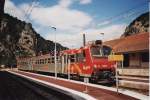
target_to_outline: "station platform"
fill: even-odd
[[[22,71],[9,71],[11,70],[7,71],[13,74],[18,75],[22,77],[30,79],[34,81],[37,81],[44,84],[52,86],[56,88],[58,88],[67,91],[71,93],[73,93],[82,97],[86,99],[84,100],[140,100],[149,100],[149,96],[143,95],[142,94],[127,90],[119,89],[119,93],[117,93],[117,89],[112,87],[103,86],[94,84],[81,82],[77,81],[71,80],[60,78],[56,78],[52,76],[48,76],[34,73]],[[85,92],[86,89],[86,94]]]

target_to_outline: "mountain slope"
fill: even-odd
[[[139,33],[146,32],[148,32],[149,28],[149,12],[147,12],[143,14],[138,17],[129,24],[129,26],[127,26],[124,33],[121,37],[124,37]]]
[[[53,41],[46,40],[43,38],[38,34],[35,31],[32,27],[33,26],[29,23],[24,22],[7,14],[2,13],[0,17],[0,64],[8,65],[15,64],[16,62],[16,56],[19,55],[26,56],[30,55],[34,56],[38,54],[39,52],[48,53],[53,50],[54,50],[54,45]],[[60,50],[67,49],[61,45],[57,43],[57,48],[58,52]]]

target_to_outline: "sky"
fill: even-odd
[[[66,46],[70,48],[77,48],[81,47],[83,43],[82,38],[83,33],[86,34],[86,41],[91,41],[100,39],[104,41],[106,41],[114,39],[119,38],[124,31],[126,27],[127,26],[137,17],[143,13],[148,12],[149,10],[148,4],[149,6],[148,0],[6,0],[5,7],[5,13],[7,13],[11,15],[29,23],[32,23],[32,25],[36,32],[46,39],[49,40],[55,41],[55,35],[56,37],[56,42],[60,43],[64,46]],[[52,27],[56,27],[55,31]],[[104,35],[103,35],[99,33],[104,33]]]

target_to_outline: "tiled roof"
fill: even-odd
[[[133,52],[138,51],[149,50],[149,33],[141,33],[137,34],[134,34],[136,35],[128,36],[123,38],[107,41],[103,43],[106,45],[112,47],[112,48],[115,53],[128,52]]]

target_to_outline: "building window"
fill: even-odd
[[[136,55],[135,53],[131,53],[131,55],[133,58],[137,56]]]
[[[149,52],[143,52],[145,53],[141,53],[141,56],[142,62],[149,62]]]

